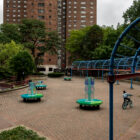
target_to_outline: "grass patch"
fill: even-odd
[[[0,140],[46,140],[46,138],[45,137],[41,137],[37,135],[37,133],[31,130],[28,130],[24,127],[20,126],[15,128],[14,128],[10,130],[6,130],[0,133]]]

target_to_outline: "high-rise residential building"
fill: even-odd
[[[66,62],[66,58],[65,43],[66,40],[69,36],[69,31],[73,30],[74,29],[78,29],[95,24],[96,24],[96,4],[96,0],[4,0],[4,23],[20,23],[23,18],[39,19],[40,20],[45,22],[46,27],[48,31],[51,30],[51,31],[56,30],[58,33],[62,41],[62,49],[58,51],[58,56],[52,56],[48,54],[45,54],[45,59],[44,63],[47,67],[47,69],[52,70],[56,65],[63,66],[64,66]]]

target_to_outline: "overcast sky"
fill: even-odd
[[[97,24],[100,25],[108,25],[108,26],[112,25],[116,26],[118,22],[121,23],[123,23],[123,17],[122,19],[123,12],[125,12],[130,6],[131,4],[132,6],[133,0],[97,0]],[[0,0],[0,24],[3,23],[3,0]]]

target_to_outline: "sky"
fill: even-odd
[[[97,0],[97,24],[102,26],[103,25],[109,26],[113,25],[115,28],[118,23],[119,21],[119,23],[123,23],[123,17],[122,19],[123,12],[124,12],[132,5],[133,1],[134,0]],[[0,0],[0,24],[3,23],[3,0]]]

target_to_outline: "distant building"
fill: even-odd
[[[66,46],[65,45],[65,41],[69,35],[69,31],[74,29],[78,29],[95,24],[96,24],[96,20],[97,6],[96,0],[4,0],[4,23],[20,23],[23,18],[40,19],[38,20],[44,21],[46,26],[47,30],[56,30],[60,36],[62,40],[62,46]],[[67,61],[66,62],[66,58],[69,59],[66,56],[66,52],[64,48],[62,49],[58,51],[58,56],[54,56],[47,54],[45,54],[44,58],[44,65],[46,65],[47,69],[52,70],[52,68],[56,67],[57,66],[62,67],[60,66],[65,66]]]

